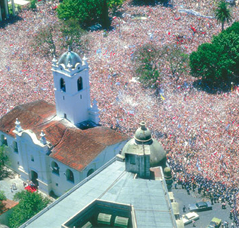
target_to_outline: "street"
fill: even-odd
[[[200,217],[198,218],[200,219],[195,222],[196,227],[201,228],[206,228],[209,224],[213,217],[216,217],[222,219],[222,222],[226,220],[229,224],[229,227],[231,227],[232,220],[229,217],[230,213],[230,209],[231,209],[227,203],[226,205],[226,209],[222,209],[222,205],[221,203],[217,203],[213,205],[213,209],[211,210],[200,212],[196,212],[198,213]],[[184,214],[189,212],[188,207],[189,204],[195,203],[203,200],[210,201],[210,199],[207,200],[200,195],[195,191],[195,192],[191,191],[189,196],[186,191],[187,190],[179,188],[181,187],[180,185],[178,189],[173,188],[172,190],[174,195],[175,200],[179,203],[180,215],[181,216]],[[192,223],[185,226],[186,228],[190,228],[194,226],[193,225]],[[183,208],[184,204],[187,207],[186,212],[183,212]]]

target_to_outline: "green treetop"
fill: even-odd
[[[222,31],[224,30],[224,26],[225,22],[229,23],[232,19],[231,11],[228,7],[228,4],[224,1],[220,1],[218,4],[217,8],[215,10],[215,16],[218,22],[220,22],[222,25]]]

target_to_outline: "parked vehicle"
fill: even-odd
[[[190,204],[189,206],[189,210],[190,212],[195,211],[201,211],[212,210],[212,205],[210,201],[206,201],[208,202],[198,202],[195,204]]]
[[[192,223],[192,221],[195,221],[199,219],[199,215],[195,212],[190,212],[184,215],[182,215],[182,220],[185,226],[186,225]]]
[[[219,228],[221,226],[222,222],[222,220],[218,218],[214,217],[211,221],[209,225],[208,224],[207,228]]]

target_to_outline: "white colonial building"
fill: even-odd
[[[87,62],[84,57],[83,62],[78,55],[69,49],[69,50],[60,57],[59,61],[53,58],[52,68],[54,80],[56,106],[41,100],[17,106],[0,119],[0,145],[4,145],[5,150],[9,158],[10,162],[9,166],[14,170],[19,173],[24,181],[30,180],[36,184],[40,190],[48,194],[53,193],[58,196],[63,194],[119,153],[127,141],[128,137],[113,130],[99,125],[99,111],[95,100],[91,106],[89,79],[89,70]]]

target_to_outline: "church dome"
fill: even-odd
[[[68,48],[68,51],[63,54],[62,55],[59,60],[58,63],[58,65],[62,64],[66,67],[64,68],[72,67],[70,68],[75,68],[78,62],[81,66],[82,62],[82,61],[78,54],[70,50],[72,49]]]
[[[137,129],[133,138],[127,142],[123,148],[121,155],[124,157],[125,157],[125,153],[133,153],[132,151],[133,145],[149,145],[150,151],[150,167],[162,166],[163,168],[166,167],[166,153],[163,148],[161,144],[156,140],[151,137],[151,133],[150,130],[147,129],[145,125],[145,122],[141,122],[140,124],[140,128]]]

